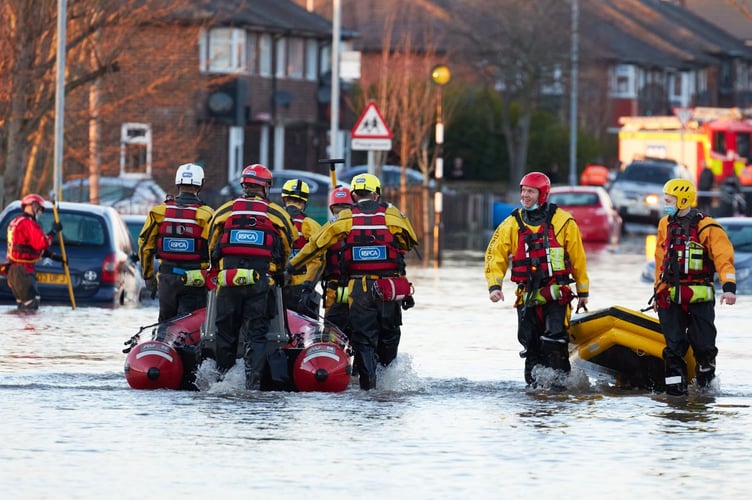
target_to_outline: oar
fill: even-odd
[[[336,164],[344,164],[345,160],[343,159],[322,159],[318,160],[318,164],[329,164],[332,183],[332,187],[333,189],[337,187],[336,168]]]
[[[63,261],[63,265],[70,298],[72,309],[76,309],[75,299],[70,276],[70,272],[66,253],[64,243],[63,234],[62,230],[57,233]],[[57,206],[57,201],[53,199],[53,208],[54,220],[56,224],[59,224],[59,216]]]

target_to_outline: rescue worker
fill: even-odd
[[[317,260],[312,261],[290,277],[290,283],[285,285],[283,289],[283,299],[286,308],[315,319],[319,318],[321,296],[315,290],[315,284],[318,279],[323,262],[323,256]],[[320,230],[321,226],[318,222],[307,215],[304,211],[308,202],[310,191],[308,184],[299,179],[291,179],[284,184],[282,190],[282,201],[295,226],[297,239],[293,240],[290,259],[308,242],[311,236]]]
[[[665,215],[658,223],[655,253],[656,272],[654,304],[666,342],[664,352],[666,394],[672,395],[687,395],[689,378],[684,358],[691,345],[696,363],[697,386],[707,388],[715,376],[717,348],[716,344],[714,275],[717,271],[723,290],[719,303],[733,305],[736,301],[736,282],[734,262],[734,249],[723,227],[712,218],[692,207],[696,199],[697,192],[693,183],[685,179],[672,179],[663,186]]]
[[[748,164],[741,171],[739,178],[744,200],[745,214],[748,217],[752,216],[752,164]]]
[[[324,303],[325,319],[336,326],[350,338],[348,297],[347,293],[348,289],[347,279],[343,267],[343,252],[346,241],[343,239],[327,249],[325,257],[325,266],[322,276],[322,281],[324,292]],[[349,187],[339,186],[332,190],[329,196],[329,209],[332,214],[331,221],[335,221],[339,213],[346,209],[351,209],[354,204]]]
[[[289,257],[291,246],[297,235],[294,223],[285,209],[268,198],[273,179],[271,171],[261,164],[252,164],[243,169],[240,181],[244,195],[221,205],[216,211],[211,223],[209,244],[212,266],[218,270],[217,282],[218,286],[216,305],[216,359],[219,372],[226,373],[235,363],[240,336],[244,338],[244,358],[247,389],[260,389],[261,376],[267,359],[267,336],[278,313],[278,297],[276,287],[282,285],[281,275]]]
[[[341,251],[343,280],[346,279],[351,330],[351,343],[355,351],[355,360],[361,389],[367,390],[375,387],[377,365],[388,366],[397,356],[401,333],[402,316],[400,306],[406,309],[413,307],[412,286],[406,277],[405,253],[418,244],[414,230],[408,218],[395,207],[380,200],[381,186],[379,179],[370,174],[359,174],[351,180],[353,207],[340,212],[335,220],[326,223],[288,264],[287,273],[292,274],[312,259],[341,242],[344,246]]]
[[[545,385],[536,380],[535,366],[541,365],[556,370],[557,379],[551,384],[552,388],[563,388],[563,379],[571,370],[568,355],[568,324],[571,313],[571,300],[575,297],[570,286],[572,282],[576,283],[577,310],[587,307],[589,291],[589,280],[586,267],[586,256],[579,228],[571,214],[548,202],[551,185],[547,176],[539,172],[530,172],[520,180],[521,207],[512,212],[496,229],[491,238],[485,253],[485,272],[490,300],[495,303],[505,299],[502,286],[507,269],[511,267],[511,281],[517,285],[514,304],[518,317],[518,340],[523,348],[519,355],[525,359],[524,377],[528,385],[533,387]]]
[[[717,210],[714,212],[717,217],[732,217],[742,215],[746,212],[745,201],[742,191],[740,180],[733,172],[720,184],[719,201]]]
[[[138,254],[147,288],[152,291],[152,298],[159,294],[159,322],[163,323],[170,318],[206,307],[208,287],[206,281],[210,263],[208,249],[209,224],[214,211],[197,196],[205,182],[203,167],[187,162],[176,169],[175,182],[178,194],[150,210],[139,236],[139,249]],[[159,328],[158,338],[164,335],[166,328]],[[154,263],[155,256],[159,261],[158,274]]]
[[[698,181],[698,191],[703,194],[698,193],[697,202],[698,200],[698,209],[704,213],[709,214],[712,207],[713,198],[711,192],[713,190],[713,186],[715,182],[715,177],[712,170],[706,164],[703,168]]]
[[[51,229],[46,235],[37,219],[44,210],[44,199],[36,194],[28,194],[21,199],[22,212],[10,222],[7,232],[7,252],[8,264],[3,266],[7,269],[7,282],[16,300],[18,310],[28,312],[37,310],[40,303],[40,294],[38,290],[35,272],[35,263],[45,257],[62,262],[62,257],[49,251],[51,245],[54,238],[62,229],[62,223],[54,222]]]

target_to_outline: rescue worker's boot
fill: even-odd
[[[377,364],[375,350],[369,345],[357,345],[356,348],[355,359],[359,377],[359,384],[361,389],[368,390],[375,388],[376,382],[376,374]]]
[[[244,357],[246,381],[246,389],[251,390],[260,390],[261,376],[266,357],[266,341],[257,342],[247,342]]]
[[[555,337],[541,336],[541,349],[545,366],[549,367],[555,370],[568,374],[571,370],[568,353],[568,345],[567,340]]]
[[[38,296],[31,299],[23,301],[17,301],[17,306],[19,311],[24,312],[34,312],[38,310],[40,303],[40,297]]]
[[[663,349],[663,355],[665,366],[665,391],[667,395],[676,396],[688,395],[687,370],[686,363],[683,358],[676,355],[667,348]]]
[[[716,367],[715,358],[708,360],[697,360],[696,371],[697,385],[701,388],[706,388],[710,386],[712,381],[715,377],[715,371]]]
[[[378,359],[380,364],[384,366],[388,366],[396,357],[398,352],[398,346],[380,345],[378,351]]]
[[[541,336],[541,348],[544,366],[554,369],[556,373],[555,379],[551,383],[551,390],[560,392],[566,390],[566,378],[569,374],[571,370],[568,354],[568,345],[567,340],[556,336]]]

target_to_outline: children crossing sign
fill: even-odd
[[[393,134],[380,112],[375,102],[371,101],[368,104],[354,126],[351,132],[351,148],[354,150],[380,150],[387,151],[391,150]]]

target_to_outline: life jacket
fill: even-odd
[[[302,212],[299,212],[292,216],[292,221],[298,231],[298,238],[294,241],[292,243],[290,250],[290,258],[292,259],[305,245],[308,241],[303,233],[303,222],[307,216],[307,215]]]
[[[394,236],[386,224],[385,214],[387,205],[379,204],[374,212],[364,212],[362,208],[357,205],[352,208],[352,228],[345,240],[345,247],[343,253],[344,266],[345,272],[348,276],[373,274],[382,276],[397,275],[404,267],[404,252],[395,241]]]
[[[544,222],[534,231],[522,221],[519,210],[512,212],[519,225],[517,248],[511,263],[511,280],[521,285],[533,284],[537,288],[550,285],[554,283],[563,284],[571,283],[572,266],[568,254],[555,237],[555,227],[550,223],[556,210],[556,205],[549,204],[548,214]]]
[[[272,222],[268,216],[269,202],[260,198],[247,199],[242,197],[234,200],[230,216],[226,219],[219,241],[221,257],[230,256],[246,257],[251,260],[260,260],[269,263],[280,254],[279,248],[281,244],[279,230]]]
[[[329,247],[326,253],[324,275],[327,280],[337,280],[343,275],[344,267],[344,258],[343,251],[346,244],[345,240],[341,240]]]
[[[31,216],[25,213],[18,216],[11,221],[8,227],[7,240],[8,257],[10,261],[18,263],[35,263],[41,259],[41,253],[26,243],[16,241],[15,234],[16,229],[24,220],[28,220],[33,223],[34,222]]]
[[[715,271],[714,265],[707,251],[699,241],[698,233],[699,223],[705,216],[700,212],[693,209],[688,226],[684,229],[674,216],[669,219],[667,229],[666,250],[663,261],[661,279],[670,285],[683,284],[707,284],[712,283]]]
[[[209,259],[206,241],[202,237],[202,229],[197,220],[199,204],[179,205],[173,201],[167,201],[163,220],[159,226],[157,242],[157,257],[164,261],[173,261],[183,263],[193,263],[198,264]]]

